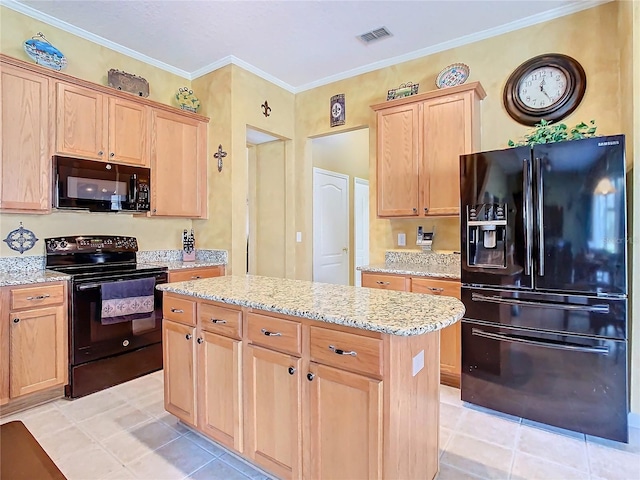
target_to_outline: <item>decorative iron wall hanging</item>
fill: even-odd
[[[19,228],[11,231],[3,241],[6,242],[10,249],[17,251],[21,254],[33,248],[38,239],[32,231],[24,228],[21,221]]]
[[[330,127],[344,125],[346,120],[345,94],[339,94],[332,97],[330,103]]]
[[[224,152],[220,143],[218,150],[213,156],[217,159],[218,163],[217,168],[218,166],[218,172],[221,172],[223,167],[223,158],[227,156],[227,152]]]
[[[270,108],[266,99],[265,101],[261,106],[263,112],[262,112],[265,117],[269,117],[270,115],[271,109],[272,111],[271,106]]]

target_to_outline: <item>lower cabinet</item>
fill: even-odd
[[[46,390],[52,387],[63,386],[67,383],[68,373],[68,363],[67,286],[65,281],[47,284],[38,284],[21,287],[6,287],[0,290],[0,306],[3,313],[0,318],[0,348],[0,404],[6,404],[18,397]]]
[[[288,354],[250,345],[246,347],[245,364],[245,409],[246,455],[257,464],[283,479],[300,478],[302,465],[301,427],[302,423],[301,381],[300,358]]]
[[[331,479],[434,478],[438,467],[438,365],[428,359],[437,358],[439,337],[437,333],[416,337],[393,336],[241,307],[164,292],[165,406],[167,410],[212,439],[232,449],[280,479]],[[416,358],[425,361],[416,372]]]
[[[382,454],[383,450],[382,435],[382,381],[311,362],[308,375],[309,385],[310,452],[312,452],[309,479],[376,479],[382,477]]]
[[[165,409],[185,422],[192,425],[196,426],[196,366],[195,327],[168,320],[165,318],[163,322],[163,336]]]
[[[460,282],[456,280],[448,280],[425,277],[411,277],[402,275],[362,272],[362,286],[365,287],[392,290],[407,291],[415,293],[450,296],[461,299],[461,289]],[[461,322],[456,323],[440,331],[440,361],[441,383],[458,388],[460,387],[461,367]]]
[[[176,282],[216,277],[225,275],[225,265],[216,265],[218,266],[186,268],[174,270],[170,270],[168,274],[168,283]]]

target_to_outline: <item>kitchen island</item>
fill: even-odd
[[[163,324],[165,390],[165,409],[202,433],[227,447],[280,478],[335,479],[339,478],[432,479],[438,471],[439,391],[439,330],[458,321],[465,311],[461,302],[453,298],[254,276],[230,276],[160,285],[156,288],[164,291]]]

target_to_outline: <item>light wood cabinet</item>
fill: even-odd
[[[3,64],[0,73],[1,116],[0,123],[0,210],[7,211],[45,213],[50,210],[51,170],[51,152],[50,125],[53,103],[50,98],[49,89],[49,79],[45,76],[8,65]]]
[[[149,110],[146,105],[101,93],[94,90],[74,85],[58,82],[56,86],[57,90],[57,105],[56,152],[64,155],[77,156],[97,160],[142,166],[149,166]]]
[[[461,326],[460,321],[441,330],[440,341],[440,369],[441,383],[459,388],[460,387],[461,367]],[[459,281],[447,280],[442,280],[427,278],[417,278],[413,277],[411,281],[411,291],[417,293],[450,296],[461,300],[461,286]]]
[[[382,431],[383,412],[382,381],[311,362],[309,369],[311,377],[309,382],[310,436],[309,452],[312,452],[310,479],[382,479],[382,454],[383,450]]]
[[[105,95],[99,92],[79,86],[58,82],[56,86],[57,97],[56,110],[56,152],[64,155],[77,156],[97,160],[108,160],[108,139],[107,109]]]
[[[185,422],[191,425],[196,425],[196,383],[197,375],[196,370],[195,327],[175,322],[165,318],[163,322],[164,388],[165,409]]]
[[[216,277],[225,275],[225,265],[217,265],[219,266],[186,268],[174,270],[170,270],[168,274],[168,283],[176,282]]]
[[[453,216],[459,214],[459,155],[476,151],[480,148],[480,118],[479,103],[486,95],[481,85],[477,82],[403,98],[371,106],[377,113],[377,214],[381,217],[404,217]]]
[[[206,135],[206,124],[195,119],[188,118],[162,110],[152,109],[151,138],[151,152],[152,190],[151,207],[152,215],[187,217],[207,217]]]
[[[0,306],[3,313],[0,317],[0,351],[0,404],[6,404],[14,399],[30,394],[65,385],[68,377],[68,363],[67,288],[66,281],[28,286],[6,287],[0,289]]]
[[[379,273],[362,272],[362,280],[361,278],[362,287],[399,291],[406,291],[410,290],[410,280],[406,277],[395,275],[390,275]]]
[[[246,349],[244,376],[245,406],[245,425],[246,453],[250,459],[283,479],[301,478],[302,457],[301,416],[302,415],[300,358],[249,344]]]

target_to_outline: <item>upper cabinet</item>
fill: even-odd
[[[1,110],[0,129],[1,136],[0,141],[1,156],[0,161],[0,208],[4,211],[19,211],[45,213],[50,210],[50,163],[51,147],[49,127],[52,103],[49,94],[49,79],[45,76],[8,65],[3,64],[0,73]]]
[[[206,167],[208,118],[155,102],[0,54],[1,137],[0,142],[0,212],[50,213],[52,203],[52,158],[54,154],[151,168],[152,182],[152,215],[197,218],[204,218],[207,214],[207,174]]]
[[[151,156],[152,188],[151,209],[152,215],[191,217],[206,217],[207,212],[206,195],[207,190],[206,161],[206,148],[207,140],[206,123],[161,110],[153,109],[152,114]]]
[[[459,214],[459,155],[480,150],[480,116],[479,103],[486,95],[482,87],[478,82],[467,84],[403,98],[371,106],[377,113],[377,214],[381,217],[403,217],[454,216]]]
[[[57,87],[57,107],[56,152],[60,154],[141,166],[149,166],[148,139],[148,107],[139,103],[103,94],[90,89],[58,82]]]

